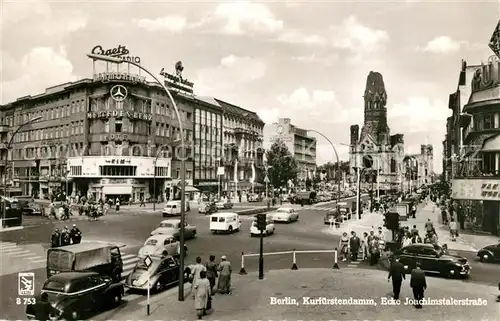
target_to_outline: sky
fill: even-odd
[[[21,1],[3,1],[1,7],[0,103],[5,104],[21,96],[41,94],[47,87],[92,76],[92,62],[85,56],[96,44],[111,49],[124,44],[133,56],[140,57],[142,66],[159,73],[161,69],[173,70],[176,61],[183,61],[184,77],[193,82],[196,95],[215,97],[256,112],[267,123],[276,122],[279,117],[291,118],[292,124],[305,129],[314,129],[326,135],[336,146],[342,160],[348,159],[349,132],[349,125],[363,123],[363,93],[369,71],[379,71],[383,76],[388,97],[387,110],[391,134],[404,133],[406,153],[418,153],[422,143],[434,144],[435,172],[440,173],[446,118],[452,113],[447,107],[449,94],[456,91],[462,58],[471,66],[485,62],[493,54],[487,45],[500,16],[500,2],[460,1],[277,1],[261,2],[239,1]],[[334,160],[334,154],[326,140],[318,136],[318,164]]]

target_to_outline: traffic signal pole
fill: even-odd
[[[263,248],[263,241],[264,231],[262,230],[260,230],[260,243],[259,262],[259,280],[262,280],[264,277],[264,267]]]

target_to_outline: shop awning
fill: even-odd
[[[193,186],[185,186],[185,192],[199,192],[199,190]]]

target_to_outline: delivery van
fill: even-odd
[[[215,234],[219,232],[225,232],[230,233],[238,231],[241,227],[241,221],[238,214],[229,212],[225,212],[223,213],[217,213],[210,215],[210,231]]]

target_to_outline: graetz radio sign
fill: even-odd
[[[92,54],[101,55],[120,58],[126,61],[130,61],[138,64],[142,63],[140,57],[130,56],[130,51],[124,45],[120,45],[117,47],[109,49],[105,49],[100,45],[96,45],[91,51]]]

